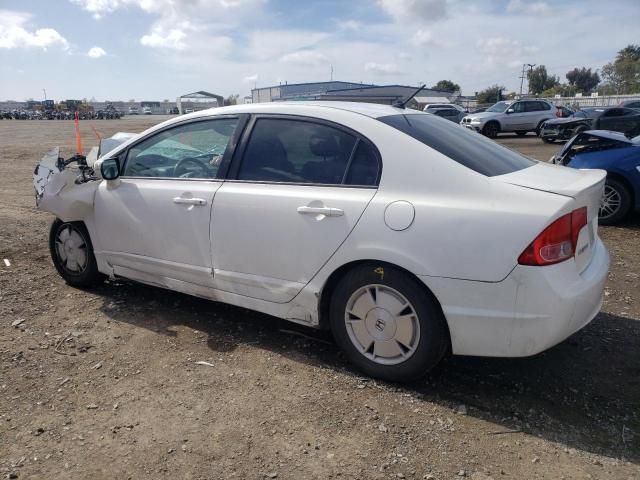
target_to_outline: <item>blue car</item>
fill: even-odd
[[[551,158],[553,163],[580,169],[600,169],[608,171],[604,192],[599,211],[599,223],[605,225],[612,225],[622,221],[632,210],[640,210],[640,136],[630,139],[621,133],[603,130],[588,130],[580,133],[567,142],[558,155]]]

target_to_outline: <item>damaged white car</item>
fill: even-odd
[[[69,284],[86,287],[101,281],[105,276],[125,278],[255,310],[317,328],[329,328],[352,362],[369,375],[391,380],[411,380],[425,373],[447,353],[488,356],[528,356],[549,348],[586,325],[598,313],[609,264],[608,254],[598,235],[597,213],[606,175],[601,171],[581,171],[534,161],[434,115],[383,105],[297,102],[233,106],[204,111],[172,119],[138,135],[106,139],[92,158],[61,159],[57,150],[48,153],[33,175],[38,205],[58,217],[51,228],[50,249],[56,269]]]

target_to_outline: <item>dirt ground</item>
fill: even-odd
[[[51,215],[35,210],[30,175],[43,152],[59,144],[70,154],[74,143],[72,121],[0,121],[0,477],[13,478],[82,479],[92,478],[249,479],[353,478],[480,479],[640,479],[640,219],[636,216],[620,227],[601,227],[600,233],[611,253],[612,262],[603,311],[588,327],[545,353],[525,359],[448,358],[422,382],[400,386],[363,378],[351,368],[329,337],[260,314],[125,281],[110,282],[91,292],[65,286],[50,262],[47,238]],[[499,141],[545,161],[559,148],[532,137],[503,137]],[[120,131],[139,131],[159,121],[158,117],[130,117],[117,121],[92,121],[104,135]],[[87,121],[83,123],[85,145],[96,143]]]

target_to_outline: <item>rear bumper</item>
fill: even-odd
[[[490,283],[428,277],[422,278],[440,301],[449,326],[454,354],[499,357],[523,357],[537,354],[559,343],[589,323],[599,313],[602,302],[602,295],[609,267],[609,255],[601,240],[597,239],[590,264],[582,273],[578,273],[574,260],[546,267],[517,266],[504,281]]]

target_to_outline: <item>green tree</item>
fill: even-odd
[[[530,70],[527,74],[529,85],[529,92],[535,94],[539,94],[544,91],[552,88],[559,84],[559,78],[553,75],[549,77],[545,65],[541,65]]]
[[[454,92],[458,92],[462,90],[459,85],[449,80],[439,80],[435,85],[431,87],[431,89],[440,91],[453,93]]]
[[[594,89],[595,89],[600,82],[600,78],[597,71],[592,72],[590,68],[583,67],[581,68],[575,68],[566,73],[566,77],[570,86],[575,86],[578,91],[584,93],[589,93]]]
[[[224,105],[235,105],[238,103],[239,95],[240,94],[232,94],[225,98],[224,101]]]
[[[506,89],[504,88],[506,87],[495,84],[477,93],[476,98],[478,104],[482,104],[495,103],[503,99],[502,91]]]
[[[631,94],[640,92],[640,45],[631,44],[624,48],[618,52],[614,61],[605,65],[602,69],[602,75],[604,82],[601,92],[611,94]]]

